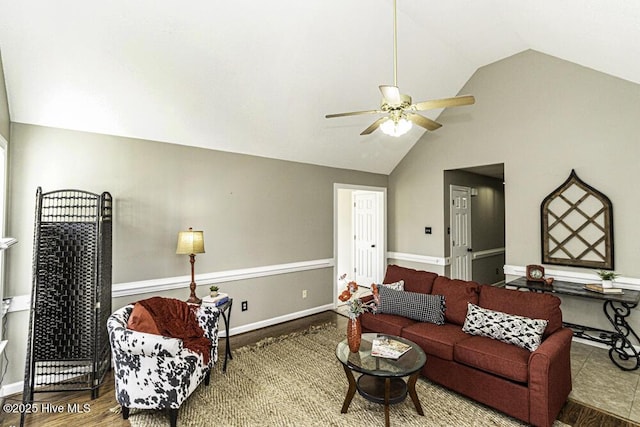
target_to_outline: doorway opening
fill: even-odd
[[[445,228],[448,232],[445,241],[445,254],[450,261],[444,272],[450,277],[475,281],[480,283],[497,285],[504,283],[505,245],[505,212],[504,163],[444,171],[444,211]]]
[[[381,283],[383,278],[386,265],[386,251],[387,241],[386,236],[387,222],[386,207],[387,201],[386,188],[341,184],[335,183],[334,189],[334,307],[344,303],[338,301],[338,295],[345,289],[341,289],[344,283],[338,281],[338,277],[346,273],[346,280],[353,280],[363,287],[362,291],[366,291],[371,283]]]

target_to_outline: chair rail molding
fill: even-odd
[[[472,257],[473,260],[491,257],[505,254],[505,247],[501,247],[499,248],[495,248],[483,250],[475,251],[473,252]]]
[[[222,283],[299,272],[334,267],[334,262],[333,258],[313,260],[231,270],[199,274],[195,276],[198,286],[207,286]],[[112,298],[151,293],[157,293],[163,291],[175,289],[182,289],[189,285],[191,279],[190,275],[122,283],[112,285]],[[12,297],[8,312],[26,311],[30,309],[31,301],[31,296],[27,294]]]
[[[389,251],[386,256],[387,260],[392,259],[400,260],[432,265],[445,266],[450,264],[450,257],[438,257],[422,255],[406,253],[398,252],[393,252]]]

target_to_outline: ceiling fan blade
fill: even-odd
[[[341,113],[333,114],[329,114],[324,117],[326,118],[330,118],[341,117],[358,115],[367,114],[383,113],[383,111],[377,110],[368,110],[364,111],[360,111]]]
[[[475,104],[475,98],[471,95],[464,95],[451,98],[447,98],[427,101],[415,104],[416,110],[421,111],[440,108],[454,107]]]
[[[379,88],[382,94],[384,99],[386,100],[388,104],[393,106],[402,104],[402,100],[400,94],[399,88],[396,86],[384,85],[380,85]]]
[[[383,117],[377,120],[362,132],[361,133],[360,135],[368,135],[375,131],[382,123],[389,119],[388,117]]]
[[[407,118],[412,122],[419,126],[431,131],[435,130],[443,126],[439,123],[418,114],[410,113],[406,113]]]

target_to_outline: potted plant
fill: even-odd
[[[213,298],[217,296],[218,294],[219,287],[215,285],[211,285],[213,286],[210,286],[210,296]]]
[[[598,274],[602,281],[602,287],[605,288],[612,288],[613,286],[612,282],[616,279],[615,278],[619,276],[620,275],[612,271],[607,271],[601,270],[596,274]]]

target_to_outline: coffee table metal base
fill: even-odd
[[[342,407],[341,413],[347,413],[349,407],[356,390],[365,398],[373,402],[383,404],[385,412],[385,426],[389,427],[390,423],[389,409],[389,405],[402,402],[406,397],[407,393],[409,394],[419,415],[423,416],[424,413],[415,390],[415,385],[419,375],[419,371],[412,374],[406,383],[402,378],[380,377],[375,377],[364,374],[359,377],[356,382],[352,371],[346,365],[342,365],[349,383],[349,388]]]

